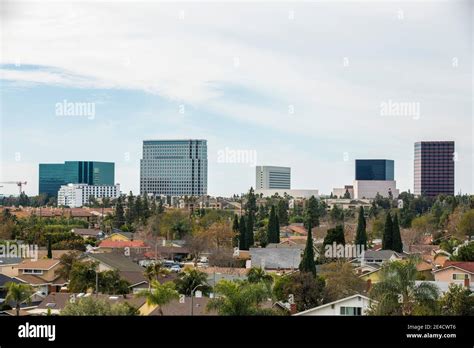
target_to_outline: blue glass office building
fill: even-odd
[[[394,180],[394,160],[378,159],[357,159],[355,165],[355,180]]]
[[[39,194],[46,194],[50,196],[56,196],[61,185],[65,185],[71,183],[82,183],[92,185],[115,185],[114,170],[115,164],[111,162],[79,161],[67,161],[63,164],[39,164]]]

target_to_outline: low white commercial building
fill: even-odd
[[[397,198],[399,194],[399,191],[396,187],[396,180],[355,180],[353,185],[354,195],[353,199],[370,199],[375,198],[377,194],[379,194],[384,197],[389,197],[389,192],[393,193],[392,194],[393,198]]]
[[[99,185],[77,184],[69,184],[67,185],[62,185],[58,193],[58,206],[67,206],[72,208],[81,207],[84,205],[88,204],[91,197],[97,199],[108,198],[112,199],[120,197],[120,184],[112,185]]]
[[[285,196],[285,193],[290,196],[294,198],[305,198],[307,199],[314,195],[315,199],[319,197],[319,192],[318,190],[308,189],[256,189],[255,192],[256,196],[262,194],[264,198],[265,197],[270,197],[276,194],[277,194],[282,197]]]

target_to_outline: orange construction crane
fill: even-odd
[[[0,184],[16,184],[19,188],[19,192],[20,196],[23,191],[23,185],[25,185],[27,184],[26,180],[25,182],[19,181],[7,181],[5,182],[0,182]]]

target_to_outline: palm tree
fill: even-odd
[[[154,280],[158,280],[159,277],[166,277],[170,272],[170,271],[158,263],[154,263],[149,265],[145,268],[144,275],[147,279],[149,283],[149,289],[150,289],[152,281]]]
[[[259,267],[252,267],[247,274],[247,278],[248,282],[253,283],[258,283],[262,282],[266,284],[270,284],[273,283],[273,277],[269,274],[265,272],[265,270]]]
[[[439,293],[437,286],[426,282],[416,285],[415,281],[417,273],[415,259],[411,258],[403,261],[393,261],[382,266],[380,281],[374,285],[370,292],[370,297],[376,301],[369,311],[370,314],[379,315],[412,315],[422,311],[433,314],[436,310]]]
[[[158,306],[158,309],[161,316],[163,315],[162,307],[171,301],[179,298],[179,294],[175,289],[175,284],[172,282],[167,282],[160,284],[157,280],[153,280],[151,284],[151,291],[143,291],[139,293],[139,296],[145,297],[148,305],[153,306]]]
[[[264,283],[251,283],[244,281],[235,281],[221,280],[214,288],[218,296],[210,300],[207,306],[207,310],[217,310],[219,315],[234,316],[262,315],[268,313],[268,310],[263,309],[260,307],[261,303],[270,297],[270,293]]]
[[[204,292],[208,292],[211,289],[207,282],[208,275],[204,272],[200,271],[197,269],[188,269],[183,271],[175,281],[177,289],[179,293],[184,294],[188,296],[192,295],[192,290],[199,286]]]
[[[10,282],[6,284],[8,291],[4,301],[8,302],[15,302],[16,314],[19,317],[20,309],[20,303],[31,303],[31,297],[34,292],[33,288],[29,284],[25,284]]]

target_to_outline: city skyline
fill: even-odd
[[[262,4],[142,4],[139,9],[125,4],[95,4],[41,4],[5,1],[2,39],[5,43],[0,63],[0,77],[2,82],[1,125],[1,181],[28,181],[24,192],[34,196],[38,191],[38,163],[55,163],[70,159],[115,162],[116,180],[124,192],[139,192],[142,139],[208,139],[208,194],[226,196],[247,191],[255,182],[255,164],[292,167],[292,188],[316,188],[322,193],[329,194],[333,188],[352,183],[355,158],[389,158],[395,161],[397,187],[402,191],[413,190],[413,144],[418,141],[447,140],[456,142],[456,169],[455,192],[473,193],[473,157],[471,73],[472,55],[469,44],[470,13],[472,8],[467,1],[401,5],[388,2],[367,5],[343,3]],[[219,153],[224,150],[247,152],[250,162],[219,160]],[[17,186],[4,185],[0,193],[17,194]],[[242,27],[238,18],[245,18],[248,25]],[[440,21],[444,26],[432,26]]]

